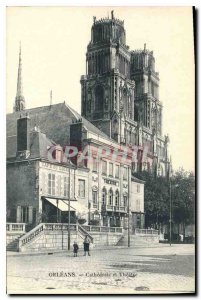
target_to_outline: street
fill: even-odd
[[[40,254],[34,255],[7,253],[7,293],[10,294],[76,294],[85,294],[90,293],[97,294],[118,293],[116,294],[158,293],[181,293],[194,292],[195,288],[195,283],[194,276],[195,271],[194,260],[194,245],[174,245],[160,244],[152,247],[142,248],[120,248],[105,249],[92,249],[91,256],[84,256],[82,251],[78,252],[78,257],[73,257],[72,251],[49,254]]]

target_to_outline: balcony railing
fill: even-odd
[[[86,225],[82,225],[83,228],[88,232],[110,232],[121,233],[123,232],[123,228],[121,227],[110,227],[102,226]]]
[[[134,234],[137,235],[158,235],[158,230],[152,229],[140,229],[136,228]]]
[[[12,233],[24,233],[26,230],[25,226],[27,225],[24,223],[6,223],[6,231]]]
[[[125,206],[119,206],[105,205],[103,210],[117,212],[127,212],[127,207]]]

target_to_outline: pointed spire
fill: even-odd
[[[22,78],[22,66],[21,49],[21,43],[20,41],[19,52],[19,60],[18,69],[17,86],[17,90],[15,100],[15,111],[20,111],[25,109],[25,100],[23,95]]]
[[[50,107],[52,104],[52,89],[50,92]]]
[[[17,87],[17,92],[16,97],[20,97],[22,94],[22,68],[21,53],[21,43],[20,41],[19,55],[19,59],[18,72]]]
[[[112,10],[111,13],[111,19],[114,19],[114,10]]]

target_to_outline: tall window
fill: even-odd
[[[67,197],[68,195],[68,185],[69,185],[68,181],[68,177],[64,177],[64,197]]]
[[[98,85],[95,90],[95,111],[101,111],[103,110],[104,102],[104,88],[100,85]]]
[[[115,177],[118,178],[119,178],[119,169],[120,171],[119,165],[116,165],[115,168]]]
[[[56,160],[59,162],[61,162],[62,156],[62,151],[57,149],[56,150],[56,154],[55,152],[56,156]]]
[[[102,161],[102,174],[107,175],[107,162],[106,161]]]
[[[123,197],[124,203],[124,207],[127,207],[128,203],[128,201],[127,196],[125,196]]]
[[[127,167],[124,167],[123,170],[123,179],[126,180],[128,179],[127,169],[128,171]]]
[[[120,192],[116,191],[115,196],[115,206],[118,207],[119,205],[119,193]]]
[[[27,223],[31,224],[33,221],[33,212],[34,210],[32,206],[17,206],[16,219],[17,223]]]
[[[112,189],[110,189],[109,194],[109,205],[111,205],[112,207],[113,203],[113,193]]]
[[[109,176],[112,176],[113,178],[113,163],[109,163]]]
[[[79,179],[78,182],[78,196],[82,198],[86,197],[85,196],[85,180]]]
[[[57,178],[57,195],[60,196],[61,194],[61,175],[58,175]]]
[[[97,204],[97,191],[92,191],[92,194],[93,204]]]
[[[51,195],[55,195],[55,174],[53,174],[49,173],[48,176],[48,194]]]
[[[93,158],[93,171],[96,172],[97,172],[98,168],[98,163],[96,158]]]
[[[106,189],[104,188],[103,187],[102,194],[102,205],[106,205],[107,193]]]
[[[139,213],[140,209],[140,200],[138,199],[136,199],[136,209]]]

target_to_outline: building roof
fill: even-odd
[[[82,119],[82,122],[85,128],[89,131],[104,138],[110,139],[109,136],[108,136],[99,129],[94,125],[86,119],[83,117],[68,105],[66,105],[67,107],[73,114],[76,118],[77,120]]]
[[[51,140],[43,133],[42,132],[34,130],[30,132],[30,155],[27,159],[35,159],[37,158],[48,159],[48,150],[51,147],[55,146],[57,144]],[[11,159],[16,157],[17,149],[17,137],[16,135],[14,136],[8,136],[7,139],[7,159]]]
[[[17,119],[18,119],[28,113],[30,120],[30,127],[32,131],[35,126],[40,128],[41,133],[45,133],[48,138],[63,146],[69,145],[70,141],[70,127],[69,125],[78,120],[82,119],[83,124],[87,130],[108,139],[109,137],[101,131],[95,126],[84,118],[69,106],[64,103],[57,104],[27,109],[18,112],[14,112],[7,115],[7,138],[15,143],[16,143],[17,127]]]
[[[146,182],[132,175],[131,178],[131,180],[138,183],[143,184]]]

